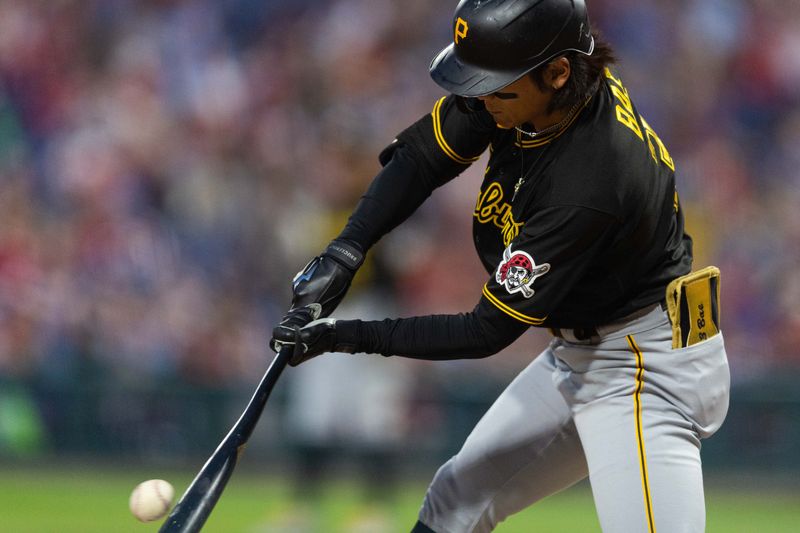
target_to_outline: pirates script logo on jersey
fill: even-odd
[[[528,253],[521,251],[511,252],[510,246],[503,252],[503,260],[499,266],[496,273],[496,281],[505,287],[508,292],[513,294],[521,291],[525,298],[530,298],[534,293],[532,286],[535,279],[549,272],[550,268],[549,262],[541,265],[536,265],[533,259]]]

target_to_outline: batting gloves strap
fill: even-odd
[[[331,242],[321,256],[329,257],[342,265],[353,273],[360,267],[364,259],[364,254],[358,247],[346,241],[339,240],[335,240]]]

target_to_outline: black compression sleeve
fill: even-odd
[[[359,202],[339,238],[358,244],[365,252],[384,235],[408,218],[430,195],[439,184],[427,166],[416,161],[414,149],[400,143],[393,149],[391,158],[377,175]]]
[[[388,319],[380,321],[339,320],[336,326],[338,341],[355,347],[355,352],[376,353],[387,356],[396,355],[417,359],[440,360],[482,358],[495,354],[516,340],[529,326],[506,315],[483,298],[472,312],[453,315],[432,315],[401,319]]]

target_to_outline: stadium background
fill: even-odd
[[[106,496],[126,526],[138,530],[125,513],[127,491],[140,479],[172,476],[179,493],[237,416],[271,356],[266,345],[270,330],[290,302],[290,277],[336,233],[378,166],[377,153],[404,127],[429,110],[441,91],[427,77],[428,60],[449,40],[453,2],[353,0],[0,0],[0,480],[0,521],[19,531],[105,531],[96,518],[65,514],[57,527],[29,520],[47,511],[49,492],[87,496],[72,507],[94,507],[91,499]],[[617,48],[621,73],[637,105],[674,155],[697,264],[717,264],[723,271],[722,319],[732,370],[733,394],[728,423],[703,449],[710,484],[741,491],[741,502],[766,501],[768,521],[741,531],[780,531],[782,512],[800,520],[800,260],[800,2],[793,0],[590,0],[592,21]],[[407,525],[437,464],[453,452],[484,408],[548,338],[534,331],[500,355],[478,362],[435,363],[329,356],[286,372],[222,504],[220,530],[267,531],[335,530],[301,515],[330,506],[326,489],[355,483],[348,513],[376,520],[366,532]],[[469,230],[481,163],[435,194],[409,222],[374,248],[340,316],[373,318],[468,310],[476,303],[484,275],[472,249]],[[760,516],[738,500],[723,512],[710,493],[709,531],[716,515]],[[223,522],[238,493],[248,523]],[[385,509],[396,497],[410,501],[401,519]],[[591,522],[592,510],[585,488],[577,493]]]

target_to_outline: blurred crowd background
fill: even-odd
[[[218,439],[270,361],[269,332],[290,303],[290,278],[341,229],[351,208],[379,168],[377,154],[403,128],[430,110],[442,91],[427,77],[430,58],[450,40],[453,2],[369,0],[0,0],[0,454],[97,451],[125,441],[135,453],[145,430],[164,429],[153,446],[179,446],[170,437],[186,420],[176,415],[163,424],[141,401],[186,388],[237,400],[219,414],[210,440]],[[673,154],[698,265],[715,264],[722,269],[722,320],[735,387],[766,383],[800,372],[800,2],[781,0],[588,0],[592,22],[618,50],[620,73],[639,109]],[[362,440],[405,442],[424,448],[425,436],[454,427],[463,434],[474,420],[449,416],[443,402],[454,397],[483,406],[548,341],[546,333],[533,331],[503,353],[482,361],[438,363],[328,356],[288,371],[278,395],[292,434],[312,452],[351,431]],[[471,310],[486,276],[471,247],[470,224],[482,169],[480,163],[437,192],[409,222],[381,242],[372,252],[339,316],[370,318]],[[212,410],[196,408],[189,418],[205,420]],[[161,417],[169,417],[168,402],[161,402]],[[79,427],[89,436],[69,437]]]

